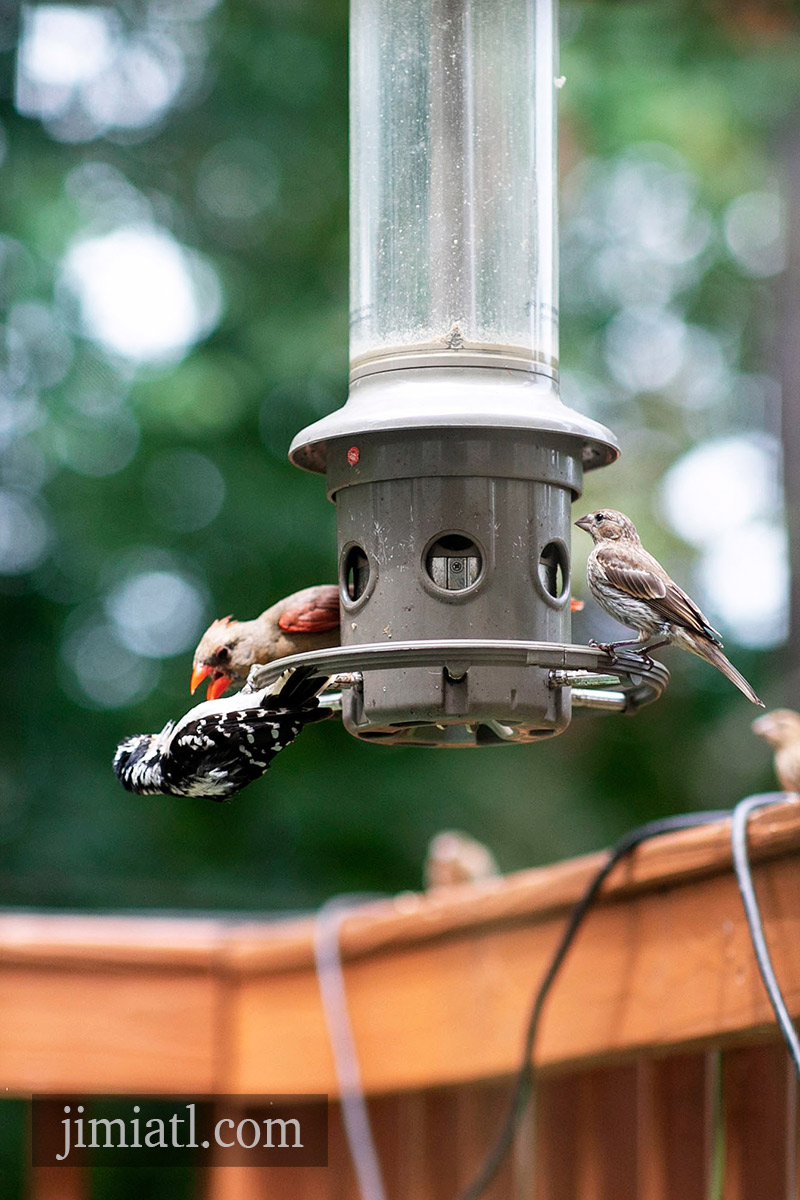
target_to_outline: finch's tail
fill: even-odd
[[[726,657],[720,648],[710,641],[692,638],[691,651],[708,662],[723,674],[754,704],[765,708],[764,702],[757,695],[754,690],[748,682]]]

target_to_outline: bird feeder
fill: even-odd
[[[570,722],[574,688],[608,666],[608,659],[587,647],[570,647],[570,504],[581,493],[583,472],[611,463],[619,453],[610,430],[565,406],[559,397],[555,153],[556,40],[554,0],[353,0],[351,34],[351,366],[349,398],[343,408],[300,432],[289,449],[292,463],[325,476],[337,513],[343,649],[319,654],[333,669],[359,671],[359,685],[343,694],[343,719],[350,733],[365,740],[456,746],[543,739],[562,731]],[[658,667],[642,692],[593,694],[593,707],[624,707],[661,690],[666,673]]]

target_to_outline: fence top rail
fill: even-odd
[[[235,976],[272,973],[307,968],[313,963],[313,916],[263,918],[56,913],[26,910],[0,910],[0,964],[112,966],[139,969],[148,965],[190,970],[224,971]],[[603,854],[590,854],[545,867],[532,869],[478,884],[463,885],[428,894],[407,893],[366,904],[343,920],[340,937],[343,960],[348,961],[444,939],[535,923],[570,908],[602,861]],[[602,892],[605,901],[623,901],[628,897],[731,871],[729,823],[725,822],[663,836],[644,844],[614,870]],[[750,844],[754,862],[791,856],[800,850],[800,802],[771,807],[751,817]]]

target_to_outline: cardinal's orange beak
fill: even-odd
[[[206,696],[208,700],[214,700],[220,697],[232,683],[232,678],[222,674],[217,674],[213,668],[207,664],[200,664],[193,667],[190,683],[191,694],[193,694],[202,681],[208,677],[212,676],[207,689]]]
[[[215,700],[222,695],[232,682],[231,678],[224,675],[220,675],[209,683],[206,695],[208,700]]]
[[[583,610],[584,606],[584,602],[578,599],[570,598],[570,612],[579,612]]]
[[[193,695],[201,682],[211,674],[212,668],[206,664],[201,664],[193,666],[190,683],[190,690]]]

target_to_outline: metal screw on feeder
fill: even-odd
[[[351,43],[351,384],[345,407],[299,433],[289,452],[295,465],[327,475],[328,495],[336,502],[343,649],[317,653],[331,671],[361,672],[360,685],[342,690],[343,720],[351,734],[371,741],[456,746],[538,740],[566,729],[574,700],[596,708],[629,709],[660,694],[668,677],[659,665],[646,675],[638,660],[629,693],[613,688],[627,671],[608,678],[608,660],[595,649],[570,646],[570,504],[581,492],[583,471],[612,463],[619,451],[609,430],[562,405],[558,384],[555,151],[556,44],[553,0],[352,0]],[[592,694],[592,679],[606,688]]]

